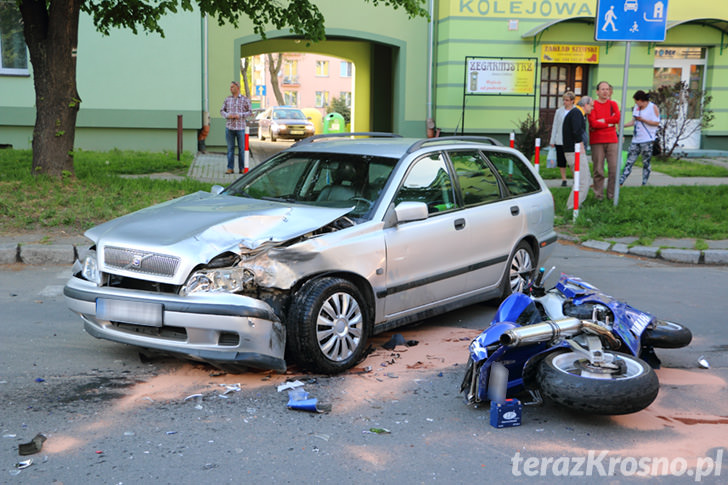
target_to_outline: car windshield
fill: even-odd
[[[283,152],[241,178],[228,187],[223,193],[229,195],[329,207],[354,207],[349,215],[356,218],[368,219],[397,161],[393,158],[357,155],[321,153]]]
[[[273,115],[273,119],[291,119],[302,120],[307,119],[302,111],[293,109],[285,109],[283,110],[274,110]]]

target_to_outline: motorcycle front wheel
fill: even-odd
[[[573,410],[594,414],[607,415],[619,415],[637,412],[649,406],[656,398],[659,388],[659,381],[653,369],[645,362],[631,355],[609,351],[604,354],[612,354],[618,364],[619,369],[606,370],[592,365],[583,354],[569,351],[551,353],[538,364],[538,381],[542,394],[549,399]]]

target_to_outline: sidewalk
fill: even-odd
[[[728,265],[728,240],[714,241],[706,241],[708,249],[696,250],[696,239],[660,239],[653,241],[652,246],[631,246],[638,238],[617,238],[606,241],[588,240],[580,244],[586,248],[642,257],[656,258],[678,263],[718,265]],[[45,234],[31,235],[26,234],[22,236],[0,236],[0,264],[24,263],[29,264],[71,264],[77,258],[82,258],[88,249],[88,242],[82,235],[58,234],[50,236]],[[186,176],[200,181],[226,186],[238,178],[240,174],[226,174],[226,157],[224,153],[209,152],[197,154]],[[650,185],[658,186],[681,185],[728,185],[728,178],[687,177],[677,178],[653,171],[650,177]],[[639,186],[641,182],[641,169],[637,168],[626,181],[625,186]],[[728,158],[716,157],[705,162],[728,165]],[[547,187],[559,187],[561,182],[557,180],[546,180]],[[559,239],[577,241],[566,235],[559,234]],[[250,168],[254,167],[257,162],[251,154]]]

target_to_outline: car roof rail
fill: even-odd
[[[445,143],[458,141],[471,142],[491,145],[492,146],[505,146],[501,142],[494,138],[485,136],[461,136],[456,135],[452,136],[448,136],[422,139],[412,144],[407,151],[407,153],[411,153],[427,145],[436,145],[440,143]]]
[[[343,133],[332,133],[313,135],[314,136],[303,138],[291,146],[298,146],[312,143],[317,140],[333,138],[349,138],[358,137],[381,138],[402,138],[401,135],[385,132],[347,132]]]

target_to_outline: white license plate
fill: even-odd
[[[136,324],[140,325],[161,327],[163,322],[163,307],[161,303],[157,303],[139,302],[98,298],[96,301],[96,315],[98,319]]]
[[[301,130],[292,130],[291,133],[293,135],[302,135],[304,132]]]

